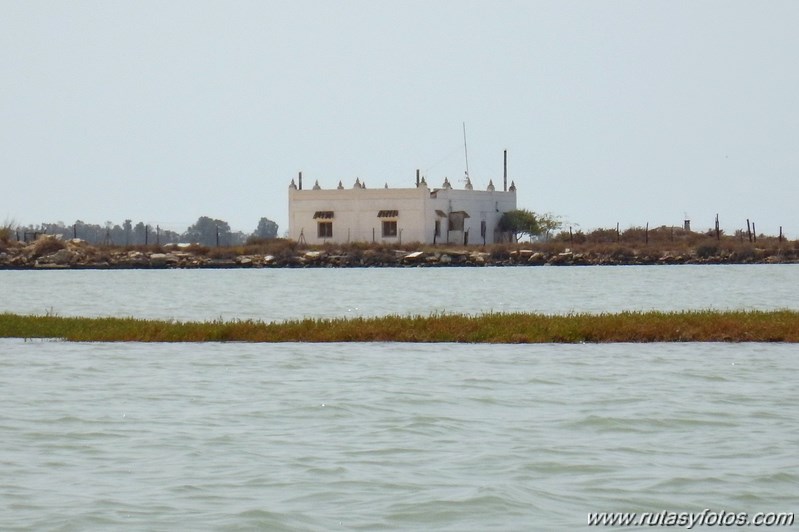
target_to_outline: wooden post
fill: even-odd
[[[570,245],[573,245],[573,239],[572,226],[569,227],[570,241]]]
[[[750,221],[751,220],[747,219],[747,230],[748,240],[751,244],[752,240],[752,232],[751,228]]]
[[[617,239],[617,243],[619,243],[620,239],[619,223],[617,221],[616,227]]]
[[[717,240],[720,240],[720,234],[719,221],[718,214],[717,212],[715,219],[715,229]]]
[[[73,239],[75,239],[77,238],[76,233],[76,224],[73,224]]]
[[[645,244],[649,245],[648,244],[648,234],[649,224],[647,221],[645,232]]]
[[[757,238],[756,229],[755,224],[756,223],[752,222],[752,228],[753,240],[756,244]]]
[[[779,242],[781,243],[783,240],[783,228],[784,227],[780,226],[779,231]]]

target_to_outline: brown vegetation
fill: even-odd
[[[694,311],[689,312],[625,312],[614,314],[545,315],[517,313],[508,314],[496,313],[474,316],[455,315],[409,316],[390,316],[371,318],[302,319],[279,323],[248,321],[179,322],[122,318],[71,318],[51,316],[24,316],[0,313],[0,337],[35,338],[58,338],[73,341],[203,342],[212,341],[279,342],[454,342],[477,343],[686,342],[799,342],[799,311],[732,311],[726,312]]]
[[[63,249],[66,247],[65,243],[60,239],[47,235],[43,235],[36,240],[33,247],[33,257],[36,258],[51,254]]]

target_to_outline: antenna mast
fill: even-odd
[[[468,154],[466,138],[466,131],[465,122],[463,122],[463,126],[464,146],[465,157],[466,167],[466,178],[468,181],[469,177],[468,158]]]

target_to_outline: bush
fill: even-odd
[[[586,235],[586,241],[592,243],[612,243],[617,242],[618,238],[617,230],[613,229],[597,229]]]
[[[52,235],[43,235],[36,240],[33,247],[33,256],[36,258],[54,253],[66,247],[66,246],[62,240]]]
[[[0,250],[4,250],[7,249],[7,245],[11,242],[12,238],[15,234],[13,223],[8,221],[0,227]]]
[[[738,261],[752,261],[755,257],[755,250],[753,246],[749,244],[740,244],[732,251],[731,256],[732,259]]]
[[[614,259],[622,261],[631,259],[636,255],[631,249],[621,246],[620,246],[615,248],[615,249],[611,251],[610,256]]]
[[[13,234],[12,228],[8,227],[0,227],[0,244],[8,244],[10,241]]]
[[[697,246],[696,251],[696,255],[698,258],[705,259],[718,255],[719,251],[719,246],[715,243],[704,243]]]

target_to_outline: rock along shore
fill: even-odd
[[[413,251],[386,248],[328,247],[312,250],[289,245],[274,253],[237,253],[242,248],[216,248],[165,246],[152,249],[136,249],[93,246],[79,239],[63,241],[52,237],[43,237],[32,243],[11,242],[0,247],[0,269],[15,270],[40,269],[164,269],[362,267],[430,267],[537,266],[699,264],[750,264],[799,263],[799,249],[788,242],[784,249],[769,250],[752,247],[730,250],[709,248],[680,252],[648,248],[637,250],[620,247],[598,251],[578,251],[567,248],[545,251],[526,249],[522,245],[496,248],[489,251],[481,249],[436,248]]]

